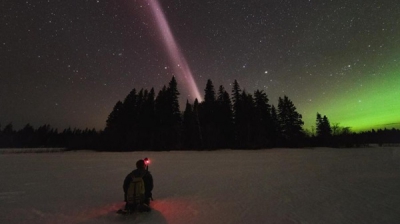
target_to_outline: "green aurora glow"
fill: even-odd
[[[379,74],[370,74],[371,77],[367,83],[359,84],[349,83],[341,88],[330,91],[328,97],[325,96],[315,100],[312,105],[304,108],[306,112],[302,115],[305,123],[304,128],[310,130],[315,125],[316,113],[318,112],[323,115],[326,115],[330,121],[331,125],[337,123],[342,127],[350,127],[352,131],[362,131],[374,129],[395,128],[400,128],[400,69],[392,69],[391,71]],[[299,107],[300,114],[301,112]]]

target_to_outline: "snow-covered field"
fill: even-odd
[[[400,147],[391,148],[333,149],[326,148],[314,149],[276,149],[252,151],[234,151],[230,150],[195,152],[174,151],[168,152],[99,153],[87,151],[76,152],[13,154],[0,154],[0,223],[139,223],[280,223],[284,224],[297,223],[381,223],[400,223]],[[124,178],[134,167],[135,161],[148,156],[152,161],[150,168],[155,181],[154,200],[151,205],[154,211],[136,216],[119,216],[114,212],[123,206],[122,182]]]

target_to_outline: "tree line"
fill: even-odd
[[[384,144],[400,144],[400,130],[396,129],[381,129],[375,130],[365,131],[358,133],[352,132],[350,127],[342,127],[337,123],[331,125],[328,118],[324,115],[317,113],[316,118],[316,133],[308,134],[308,145],[311,146],[343,147],[359,147],[366,146],[369,144],[378,144],[380,147]]]
[[[174,76],[167,86],[163,87],[155,97],[154,89],[138,91],[134,88],[123,101],[118,101],[107,120],[104,136],[108,148],[119,150],[130,150],[140,149],[144,150],[191,149],[243,148],[261,148],[283,146],[301,146],[305,136],[302,127],[303,123],[302,117],[297,111],[292,101],[286,96],[280,98],[277,107],[270,105],[267,95],[262,91],[258,90],[251,94],[240,88],[239,83],[235,80],[230,95],[221,84],[216,92],[212,81],[208,80],[205,89],[204,101],[200,102],[196,99],[192,104],[187,100],[183,114],[180,110],[178,99],[179,94]]]
[[[225,148],[240,149],[249,149],[281,147],[325,146],[336,147],[343,147],[362,146],[369,143],[400,143],[400,131],[396,129],[354,133],[347,127],[341,127],[337,124],[331,125],[326,115],[316,114],[316,129],[314,134],[303,129],[302,115],[298,113],[294,104],[287,96],[279,97],[277,107],[270,103],[267,94],[260,89],[250,93],[240,87],[239,83],[235,79],[230,93],[221,85],[216,89],[211,80],[207,81],[204,91],[204,101],[186,102],[184,111],[180,110],[178,85],[174,76],[169,83],[156,94],[153,88],[149,90],[132,90],[123,101],[118,101],[106,120],[106,126],[104,130],[97,131],[93,129],[66,129],[60,132],[46,124],[36,129],[28,124],[20,131],[14,131],[11,124],[6,125],[4,129],[0,131],[0,147],[66,147],[70,149],[91,149],[113,151],[155,150],[208,150]]]
[[[0,148],[57,148],[80,149],[94,149],[101,133],[93,129],[87,129],[83,130],[74,128],[75,129],[67,128],[60,132],[49,125],[43,125],[35,129],[32,125],[26,124],[21,130],[15,131],[11,122],[5,126],[2,131],[0,127]]]

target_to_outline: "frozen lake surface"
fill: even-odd
[[[88,151],[52,153],[0,154],[0,223],[64,223],[186,223],[280,223],[284,224],[299,223],[341,223],[400,223],[400,147],[385,148],[341,149],[320,148],[316,149],[275,149],[251,151],[241,150],[227,150],[198,152],[188,151],[114,153],[101,153]],[[150,170],[154,178],[155,186],[153,193],[152,212],[135,216],[119,216],[114,212],[123,206],[122,183],[125,177],[134,167],[136,161],[145,157],[151,158]]]

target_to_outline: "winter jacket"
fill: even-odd
[[[127,175],[124,181],[123,186],[125,200],[126,202],[126,194],[129,187],[129,185],[133,177],[142,177],[145,187],[145,198],[148,199],[152,197],[153,184],[153,180],[152,176],[150,172],[144,169],[136,169]]]

